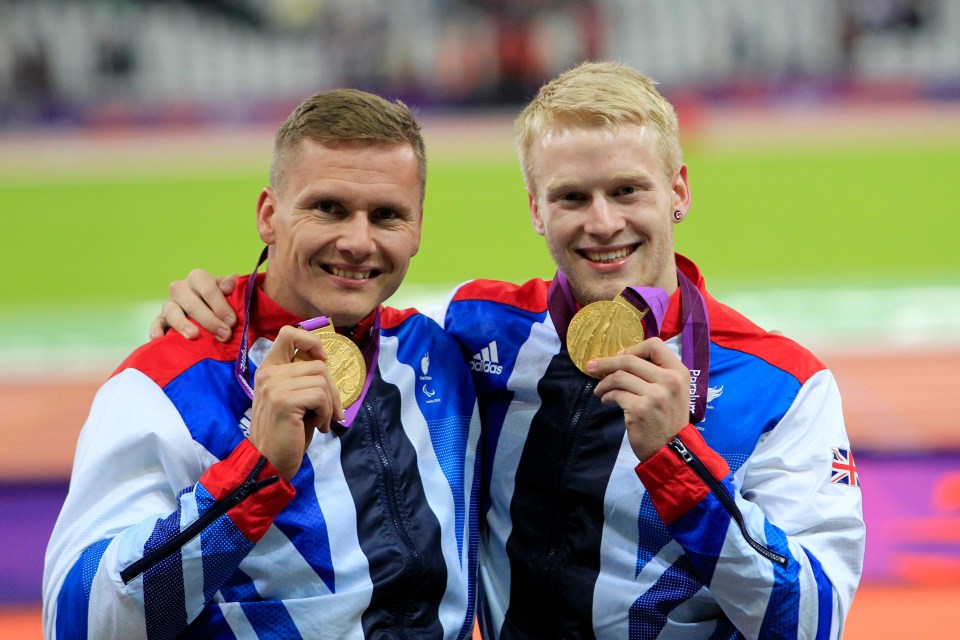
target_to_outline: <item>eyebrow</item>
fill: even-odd
[[[612,182],[620,183],[625,182],[637,182],[645,184],[651,184],[655,181],[647,172],[639,171],[626,171],[615,174],[611,179]],[[576,190],[582,188],[580,182],[572,178],[560,178],[546,185],[546,193],[554,193],[572,190]]]
[[[545,191],[548,193],[553,193],[570,190],[578,188],[578,184],[574,179],[564,178],[553,181],[546,185]]]
[[[317,203],[327,201],[343,206],[352,201],[351,197],[344,197],[342,193],[338,193],[334,190],[305,191],[296,201],[295,206],[302,208],[313,206]],[[416,206],[406,206],[402,200],[394,200],[389,198],[371,200],[366,203],[367,208],[371,211],[386,209],[413,215],[419,210]]]
[[[619,182],[630,182],[653,183],[654,179],[649,173],[642,171],[629,171],[616,174],[614,177],[614,181]]]

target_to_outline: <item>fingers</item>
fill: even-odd
[[[153,320],[149,327],[149,341],[163,336],[167,328],[166,324],[160,316],[159,316]]]
[[[313,389],[323,389],[323,394],[318,399],[318,403],[309,405],[303,419],[308,438],[307,443],[308,447],[314,429],[326,434],[330,431],[331,419],[341,422],[345,417],[341,406],[340,395],[335,383],[326,365],[318,361],[314,360],[309,362],[313,363],[315,368],[311,370],[315,372],[310,381]]]
[[[286,369],[288,375],[304,375],[308,372],[322,376],[327,387],[332,390],[332,411],[326,414],[326,419],[316,426],[325,434],[329,429],[329,421],[331,416],[338,420],[342,420],[344,416],[335,382],[325,364],[327,356],[319,336],[311,332],[292,326],[282,327],[276,340],[260,365],[260,369],[271,366],[306,363],[315,363],[310,368]],[[295,363],[294,356],[298,358]]]
[[[613,356],[605,358],[599,358],[589,362],[587,368],[590,373],[601,378],[594,391],[604,402],[613,402],[620,398],[619,404],[623,407],[622,394],[608,395],[615,391],[621,391],[632,395],[652,398],[657,403],[665,403],[682,396],[684,391],[689,392],[689,372],[676,355],[660,339],[648,339]]]
[[[230,295],[235,290],[238,278],[238,274],[232,274],[222,278],[218,278],[218,282],[221,293],[225,296]],[[226,317],[224,321],[228,321]],[[228,324],[232,324],[229,321]]]
[[[632,417],[642,421],[649,419],[660,425],[686,425],[689,411],[689,394],[690,374],[678,357],[659,339],[650,339],[610,357],[597,359],[588,363],[588,371],[602,378],[593,391],[606,404],[616,403],[628,413],[628,423]]]
[[[328,387],[332,390],[331,394],[332,406],[333,410],[332,417],[338,421],[342,421],[344,418],[340,395],[335,382],[330,372],[328,367],[323,365],[323,374],[326,378]],[[324,434],[329,430],[329,419],[318,427]]]
[[[597,359],[588,363],[588,371],[602,378],[593,391],[606,404],[616,404],[623,410],[626,429],[631,446],[640,461],[646,460],[658,450],[689,421],[689,397],[690,373],[677,356],[659,338],[652,338],[610,357]]]
[[[256,391],[264,402],[288,411],[293,415],[304,415],[308,410],[327,414],[328,418],[333,412],[334,403],[331,397],[336,391],[324,364],[318,361],[303,361],[284,365],[258,369],[256,381]]]
[[[231,328],[236,322],[236,317],[225,296],[235,290],[237,276],[233,275],[223,278],[217,278],[205,270],[195,269],[188,274],[186,281],[193,293],[200,298],[203,302],[224,325]]]
[[[260,366],[256,374],[255,392],[249,436],[251,442],[277,469],[281,476],[289,480],[294,476],[301,466],[304,453],[312,440],[315,429],[321,426],[327,429],[335,407],[333,398],[337,393],[325,371],[326,367],[322,361],[311,360],[291,363]]]
[[[626,409],[629,401],[639,410],[646,406],[667,408],[674,404],[684,408],[682,401],[683,380],[671,372],[662,370],[651,372],[645,367],[625,367],[608,375],[596,385],[594,392],[605,404],[615,403]]]
[[[299,470],[306,449],[312,440],[315,428],[327,433],[332,416],[342,419],[338,392],[324,360],[325,356],[319,336],[292,326],[281,328],[276,340],[257,369],[255,376],[253,408],[249,435],[251,443],[270,460],[284,478],[290,479]],[[297,352],[309,354],[310,358],[293,360]]]
[[[185,338],[191,340],[195,339],[199,337],[199,331],[195,325],[189,321],[180,306],[170,300],[166,300],[163,304],[160,315],[150,324],[150,338],[152,339],[163,336],[168,329],[173,329]]]
[[[283,326],[279,332],[276,339],[262,362],[260,367],[292,363],[295,355],[304,360],[313,360],[326,361],[326,355],[319,337],[313,333],[294,326]]]
[[[323,347],[322,342],[317,334],[300,329],[296,330],[307,334],[316,340],[310,340],[310,345],[305,347],[298,347],[294,354],[298,360],[314,360],[326,363],[327,355]],[[332,397],[334,410],[331,416],[338,421],[342,421],[344,417],[339,391],[337,389],[336,384],[328,367],[324,365],[322,368],[322,374],[326,377],[329,387],[333,390]],[[323,433],[329,432],[329,419],[316,426]],[[291,338],[296,340],[299,336]]]
[[[611,357],[594,359],[587,363],[587,370],[590,374],[604,379],[611,374],[624,370],[651,382],[662,381],[669,370],[689,377],[689,372],[680,360],[666,344],[659,338],[651,338],[632,346]]]
[[[179,308],[179,312],[188,315],[203,328],[212,333],[221,341],[225,342],[230,339],[232,333],[231,328],[236,322],[236,316],[227,302],[218,280],[209,273],[200,269],[193,269],[184,280],[173,281],[169,288],[170,300]],[[234,277],[233,286],[237,283]]]

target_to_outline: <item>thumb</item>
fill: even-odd
[[[319,337],[305,330],[292,326],[283,326],[280,331],[275,341],[261,363],[260,367],[292,363],[295,354],[299,351],[315,354],[323,354],[322,345]]]

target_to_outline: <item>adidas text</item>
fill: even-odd
[[[503,368],[499,361],[498,351],[496,341],[491,341],[487,346],[482,348],[479,352],[473,355],[470,361],[470,366],[473,371],[498,375],[502,373]]]
[[[488,361],[482,361],[470,360],[470,368],[475,371],[494,374],[497,375],[502,373],[503,367],[502,365]]]

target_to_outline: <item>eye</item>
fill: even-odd
[[[328,214],[332,214],[336,212],[337,206],[335,202],[331,201],[321,201],[316,204],[314,208],[318,211],[322,213]]]
[[[395,220],[401,217],[397,211],[389,208],[381,208],[374,211],[371,216],[375,221],[379,221],[381,222]]]
[[[623,185],[616,190],[616,195],[625,196],[630,196],[635,194],[639,192],[639,190],[636,186],[632,185]]]
[[[576,192],[570,192],[562,195],[560,199],[566,202],[578,202],[582,201],[586,198],[582,193]]]

